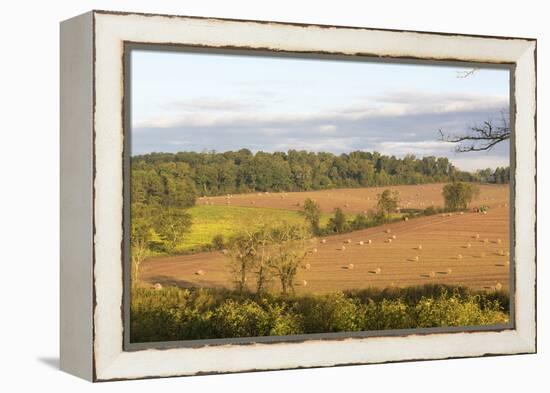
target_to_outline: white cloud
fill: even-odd
[[[383,154],[390,155],[403,156],[407,154],[413,154],[417,156],[442,155],[443,152],[448,152],[452,147],[450,143],[441,141],[401,141],[381,142],[374,145],[376,150]]]
[[[280,113],[265,111],[261,107],[235,101],[202,98],[171,103],[165,107],[172,108],[171,112],[133,124],[135,128],[209,127],[225,127],[229,126],[242,127],[261,127],[267,125],[275,125],[284,126],[289,123],[317,123],[321,132],[329,132],[336,129],[337,123],[386,118],[398,118],[408,116],[417,116],[431,114],[448,114],[475,111],[489,111],[495,113],[508,106],[507,99],[500,97],[476,95],[413,94],[405,93],[386,95],[377,99],[370,99],[344,107],[307,113],[292,113],[284,112]]]
[[[207,97],[198,97],[192,99],[180,100],[168,103],[163,106],[163,109],[180,112],[216,112],[239,111],[254,109],[259,107],[259,103],[249,103],[242,100],[223,99]]]
[[[319,132],[320,132],[324,134],[333,134],[337,129],[338,128],[334,125],[330,124],[325,124],[327,125],[321,125],[319,128]]]

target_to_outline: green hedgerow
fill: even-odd
[[[253,294],[220,289],[181,289],[170,287],[157,290],[141,288],[133,288],[131,296],[131,342],[144,342],[266,336],[282,336],[300,334],[459,326],[473,326],[508,323],[509,315],[507,311],[509,304],[508,294],[502,290],[489,293],[477,292],[465,288],[440,285],[427,285],[407,288],[370,289],[307,295],[283,295],[266,294],[260,298]]]

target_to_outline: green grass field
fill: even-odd
[[[191,232],[186,235],[183,243],[179,245],[178,250],[183,251],[188,251],[200,248],[211,244],[214,236],[221,234],[226,239],[230,237],[245,228],[250,229],[258,226],[263,223],[268,224],[276,224],[281,221],[284,221],[295,224],[305,224],[304,216],[299,212],[288,210],[265,208],[248,207],[228,206],[206,206],[195,206],[187,210],[192,217],[193,222]],[[323,215],[321,222],[322,226],[327,224],[330,215]]]

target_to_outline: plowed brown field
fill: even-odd
[[[425,208],[432,205],[443,206],[442,189],[445,184],[412,185],[383,187],[340,189],[316,191],[280,193],[255,193],[199,198],[197,205],[224,205],[271,208],[294,210],[301,210],[305,199],[310,198],[317,202],[323,212],[332,213],[335,208],[340,207],[347,213],[359,213],[375,208],[378,194],[387,189],[398,191],[400,196],[400,207],[405,208]],[[498,205],[508,201],[508,185],[480,185],[480,195],[474,204]]]
[[[419,285],[430,283],[458,284],[477,289],[491,289],[499,285],[508,289],[510,266],[509,246],[509,223],[508,186],[482,186],[480,197],[474,204],[486,204],[492,207],[487,214],[471,213],[424,217],[340,235],[326,237],[323,244],[319,238],[310,243],[312,249],[303,265],[310,264],[309,269],[302,268],[296,278],[296,293],[316,293],[357,288]],[[149,259],[143,263],[141,277],[146,286],[157,283],[187,287],[231,287],[231,278],[227,271],[227,257],[220,252],[208,252],[191,255]],[[255,199],[259,206],[292,208],[293,201],[302,201],[308,197],[315,198],[326,212],[344,201],[349,205],[349,211],[360,211],[374,206],[374,198],[381,189],[358,189],[354,190],[335,190],[318,192],[288,193],[284,199],[277,194],[249,195],[236,195],[231,198],[231,203],[245,205]],[[400,191],[402,200],[410,201],[410,207],[419,207],[420,203],[441,205],[441,185],[392,187]],[[211,198],[212,203],[225,203],[225,197]],[[390,244],[386,241],[394,235]],[[370,239],[373,243],[365,244]]]

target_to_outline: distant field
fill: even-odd
[[[491,206],[488,214],[471,213],[424,217],[326,238],[326,244],[315,238],[311,244],[311,252],[304,264],[310,264],[310,270],[301,269],[296,278],[296,293],[314,293],[357,288],[420,285],[430,283],[441,283],[467,286],[476,289],[508,288],[510,266],[509,247],[509,189],[507,185],[502,186],[482,185],[479,200],[473,202],[474,206],[483,204]],[[371,200],[382,189],[354,189],[282,194],[238,195],[232,197],[227,205],[223,197],[211,198],[213,205],[198,206],[190,210],[196,224],[185,244],[198,244],[217,233],[230,234],[240,226],[256,225],[260,217],[276,220],[303,221],[297,206],[292,210],[275,209],[282,206],[293,207],[289,199],[302,201],[309,196],[319,201],[324,212],[343,202],[356,211],[375,205]],[[227,257],[220,252],[205,252],[189,255],[149,259],[143,263],[141,278],[147,286],[159,283],[184,287],[231,287],[231,278],[227,272]],[[443,185],[398,186],[406,206],[411,208],[431,204],[432,198],[436,205],[442,205],[441,198],[436,195]],[[254,208],[234,206],[239,203],[250,206],[250,200],[256,201]],[[396,236],[390,244],[385,241],[391,236]],[[358,245],[370,239],[372,244]],[[201,269],[205,275],[195,275]],[[349,239],[351,243],[343,243]]]
[[[305,222],[302,214],[296,211],[269,208],[255,208],[235,206],[215,205],[211,206],[199,205],[188,210],[192,217],[193,221],[191,232],[185,236],[184,242],[178,248],[184,251],[194,249],[201,246],[211,244],[214,236],[218,234],[223,235],[226,239],[244,228],[250,229],[256,227],[261,223],[276,223],[279,221],[286,221],[292,223],[301,224]],[[323,225],[328,219],[328,215],[325,215],[322,220]]]
[[[332,213],[335,208],[340,207],[347,213],[360,213],[376,207],[377,195],[386,189],[399,191],[401,201],[400,206],[404,208],[414,208],[423,209],[431,205],[443,206],[442,189],[445,184],[426,184],[424,185],[414,185],[379,187],[342,189],[325,190],[319,191],[271,193],[255,193],[213,197],[202,197],[196,203],[201,206],[217,205],[273,208],[298,211],[302,209],[304,200],[308,198],[314,199],[319,205],[323,212]],[[508,185],[485,185],[480,185],[480,197],[474,204],[498,205],[503,199],[503,194],[508,192]]]

